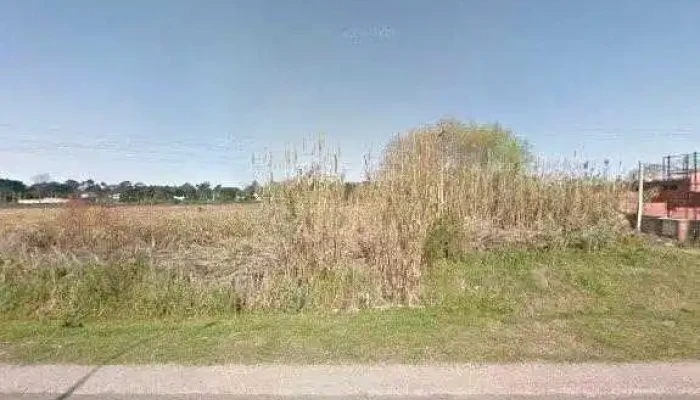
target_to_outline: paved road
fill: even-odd
[[[135,396],[123,395],[73,395],[68,398],[72,400],[197,400],[324,400],[425,400],[429,399],[460,400],[592,400],[656,400],[660,399],[669,400],[698,400],[698,396],[689,395],[673,396],[659,396],[655,395],[639,396],[598,396],[594,397],[582,396],[545,395],[541,396],[423,396],[416,397],[392,396],[375,397],[359,396],[352,396],[310,397],[306,396],[292,397],[250,396],[226,395],[210,396],[198,394],[169,396],[149,395],[139,395]],[[49,395],[0,395],[0,399],[5,400],[61,400],[60,397]]]
[[[679,400],[700,399],[700,363],[610,364],[484,364],[429,366],[351,366],[284,366],[280,365],[191,367],[171,366],[108,366],[100,367],[78,366],[20,366],[0,365],[0,400],[21,399],[80,399],[85,400],[102,399],[173,400],[206,399],[216,400],[231,399],[332,399],[336,400],[367,399],[489,399],[522,398],[547,400],[597,398],[656,399],[660,398]]]

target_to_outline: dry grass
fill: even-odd
[[[700,291],[700,258],[683,250],[661,246],[649,246],[631,239],[626,245],[613,246],[596,252],[568,249],[546,251],[516,250],[484,252],[470,255],[461,260],[436,262],[424,275],[424,308],[385,310],[365,310],[354,313],[307,312],[299,313],[249,313],[221,318],[211,314],[190,320],[124,320],[112,315],[102,321],[89,320],[70,324],[60,321],[1,321],[0,326],[0,362],[13,363],[132,364],[174,363],[178,364],[281,363],[325,364],[348,363],[423,363],[551,361],[568,362],[598,361],[615,362],[700,359]]]
[[[160,288],[143,282],[169,282],[184,291],[179,301],[197,307],[213,296],[224,300],[223,308],[300,310],[309,308],[342,309],[419,304],[423,274],[434,260],[477,250],[510,247],[582,247],[593,249],[615,240],[626,224],[614,206],[620,203],[621,187],[612,182],[584,176],[568,168],[545,168],[517,155],[518,145],[499,150],[487,142],[489,151],[481,151],[477,142],[507,138],[509,134],[494,128],[443,123],[406,134],[390,144],[378,167],[367,169],[368,181],[350,192],[338,170],[338,158],[319,141],[308,154],[310,163],[303,165],[296,153],[289,153],[285,160],[288,172],[282,182],[266,186],[262,204],[253,206],[159,207],[88,207],[75,205],[60,209],[0,210],[0,283],[16,288],[33,279],[54,281],[43,293],[24,294],[38,304],[33,314],[62,315],[67,308],[79,310],[82,299],[60,291],[72,292],[89,274],[98,273],[96,282],[105,282],[105,271],[119,264],[139,269],[131,284],[145,292],[139,293],[127,285],[114,308],[122,307],[124,302],[140,302],[144,307],[163,306],[163,302],[151,299]],[[104,313],[92,309],[81,311],[89,315]],[[108,307],[96,298],[94,307]]]
[[[313,279],[334,268],[344,270],[350,265],[361,265],[381,292],[380,300],[391,304],[418,304],[423,272],[432,260],[478,250],[508,247],[549,248],[581,247],[595,249],[613,241],[626,230],[628,224],[617,209],[624,187],[568,165],[546,166],[530,159],[516,140],[499,145],[511,135],[497,127],[465,125],[451,121],[444,121],[398,137],[389,144],[378,167],[367,169],[368,181],[349,195],[337,168],[337,160],[333,152],[326,151],[321,142],[311,150],[306,169],[294,168],[299,160],[293,156],[286,161],[297,172],[269,191],[266,206],[274,225],[284,230],[277,236],[285,254],[285,271],[296,277]]]

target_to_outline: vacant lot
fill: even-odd
[[[609,361],[687,359],[700,359],[700,293],[700,262],[696,256],[676,249],[648,248],[634,243],[594,253],[578,250],[534,252],[521,251],[473,255],[462,260],[441,262],[431,272],[423,293],[424,307],[411,309],[365,310],[353,312],[236,313],[222,311],[198,310],[202,317],[187,320],[135,319],[123,314],[117,321],[108,313],[99,318],[70,324],[63,320],[13,320],[0,323],[0,362],[158,363],[171,362],[193,364],[276,362],[326,363],[339,362],[419,362],[555,360],[562,361],[603,360]]]
[[[585,170],[543,168],[507,130],[447,122],[401,136],[389,145],[379,165],[362,184],[348,185],[337,171],[337,157],[314,146],[310,168],[290,168],[294,175],[264,186],[261,203],[255,206],[169,207],[95,207],[73,206],[44,210],[2,210],[0,218],[0,358],[9,361],[180,361],[184,362],[265,361],[440,361],[547,359],[657,359],[698,357],[698,259],[677,249],[652,247],[631,236],[626,221],[616,209],[626,185]]]

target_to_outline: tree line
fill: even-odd
[[[97,182],[91,179],[80,181],[70,179],[62,182],[45,179],[30,185],[18,180],[0,178],[0,203],[16,202],[21,199],[36,199],[49,197],[70,198],[84,198],[107,202],[142,203],[197,202],[224,202],[251,201],[255,199],[259,191],[260,185],[255,181],[243,188],[218,185],[214,186],[208,182],[203,182],[196,184],[186,183],[178,186],[164,185],[149,185],[139,182],[124,181],[117,184],[108,184],[104,182]]]

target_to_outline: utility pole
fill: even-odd
[[[644,165],[640,160],[639,164],[638,177],[638,200],[637,215],[637,219],[636,228],[637,232],[641,232],[642,227],[643,207],[643,193],[644,171]]]

